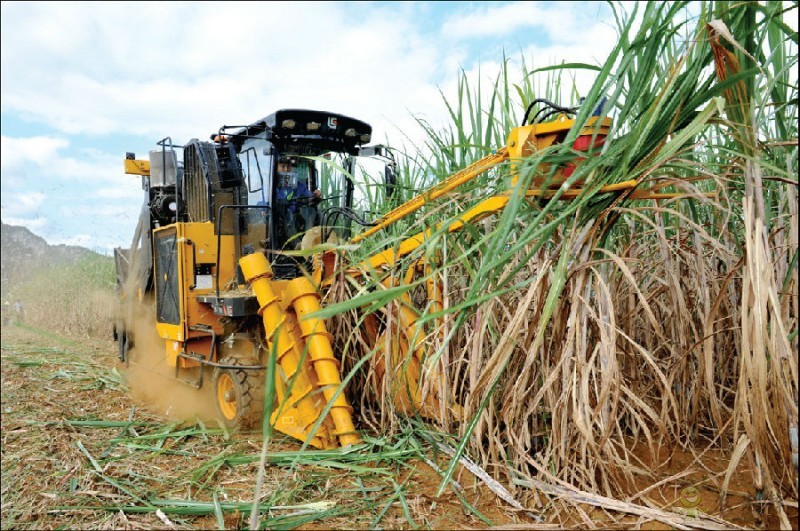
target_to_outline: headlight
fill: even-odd
[[[293,129],[296,125],[296,124],[295,120],[291,119],[284,119],[281,124],[281,126],[285,129]]]
[[[349,128],[344,132],[345,136],[350,137],[355,137],[357,134],[356,130],[353,128]]]

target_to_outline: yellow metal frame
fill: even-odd
[[[504,162],[511,161],[511,186],[517,182],[520,162],[527,157],[560,141],[575,125],[574,121],[561,114],[554,122],[535,124],[514,128],[508,136],[507,146],[479,160],[384,215],[374,225],[350,240],[349,244],[357,244],[372,235],[414,213],[425,205],[467,183]],[[397,260],[418,248],[433,234],[441,230],[442,225],[422,231],[404,240],[394,249],[384,250],[361,262],[357,268],[347,270],[349,275],[358,276],[364,270],[379,270],[394,265]],[[511,197],[511,190],[485,199],[467,210],[447,226],[447,232],[459,231],[468,223],[475,222],[497,213],[506,207]],[[612,124],[612,119],[591,117],[578,136],[590,135],[607,136]],[[321,286],[329,286],[332,282],[332,258],[324,256],[316,262],[319,268],[324,268],[325,273],[315,272],[315,278]],[[633,199],[665,199],[686,197],[686,194],[653,193],[647,190],[634,190],[629,197]],[[597,193],[617,192],[635,189],[639,183],[633,179],[624,182],[603,186]],[[555,196],[558,190],[533,188],[525,191],[526,198],[547,198]],[[581,187],[560,191],[559,200],[569,200],[577,197],[584,191]],[[560,168],[549,180],[550,188],[560,186],[564,181]],[[533,180],[533,186],[544,184],[544,179],[537,176]],[[710,197],[715,194],[703,194]]]
[[[202,288],[192,285],[196,278],[193,268],[203,264],[217,266],[217,253],[226,258],[219,260],[219,271],[215,273],[219,277],[220,287],[226,284],[236,275],[233,263],[235,239],[233,235],[223,235],[219,238],[221,247],[217,250],[217,237],[214,233],[214,225],[211,221],[199,223],[177,223],[158,228],[153,231],[154,240],[160,232],[175,230],[176,234],[180,322],[176,324],[156,322],[156,328],[159,335],[165,342],[165,358],[168,366],[175,367],[179,362],[182,369],[200,365],[195,361],[184,358],[178,358],[178,353],[185,351],[184,344],[188,341],[193,341],[193,348],[199,351],[211,351],[211,339],[208,333],[191,329],[199,325],[204,325],[212,329],[217,334],[223,334],[223,327],[208,305],[198,302],[195,295],[213,292],[213,285]],[[155,261],[152,268],[156,272]]]
[[[150,165],[149,161],[145,160],[141,160],[125,159],[124,164],[125,173],[128,174],[148,176],[150,175]]]
[[[320,310],[320,294],[305,276],[286,281],[273,281],[271,266],[263,253],[253,253],[240,259],[239,264],[259,303],[270,352],[275,352],[279,373],[276,377],[279,406],[272,414],[271,421],[277,430],[321,448],[337,447],[336,438],[342,447],[362,442],[352,421],[352,409],[345,396],[339,372],[339,362],[333,354],[331,335],[327,332],[324,320],[310,316]],[[322,423],[315,433],[310,432],[327,404],[329,407],[329,424]]]

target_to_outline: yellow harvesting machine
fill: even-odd
[[[158,333],[166,364],[174,369],[176,385],[212,385],[219,417],[229,427],[254,428],[267,418],[274,429],[319,448],[346,446],[361,441],[341,372],[340,361],[325,319],[316,316],[326,292],[345,279],[371,270],[388,287],[426,275],[428,303],[441,310],[444,298],[441,287],[422,260],[400,279],[387,273],[399,260],[424,243],[434,229],[425,230],[357,264],[346,264],[343,252],[319,242],[361,242],[508,160],[512,180],[508,191],[483,199],[446,227],[451,232],[504,209],[512,196],[519,163],[534,152],[564,140],[575,125],[569,110],[538,99],[551,120],[525,123],[509,132],[507,145],[419,194],[375,220],[367,223],[353,208],[357,169],[365,157],[380,164],[382,194],[390,198],[396,187],[395,161],[387,147],[369,145],[373,129],[365,122],[335,113],[285,108],[247,126],[222,126],[207,142],[194,139],[180,147],[165,137],[144,161],[128,153],[125,162],[126,173],[141,176],[145,199],[131,247],[115,251],[121,308],[114,332],[123,362],[140,333]],[[390,375],[393,404],[399,411],[431,414],[442,407],[459,408],[432,386],[422,384],[428,351],[418,324],[419,311],[406,294],[391,318],[374,313],[365,317],[362,325],[377,351],[373,367],[379,379]],[[575,151],[599,152],[612,121],[595,115],[573,137]],[[525,194],[530,201],[549,196],[572,172],[580,157],[551,173],[546,186],[537,178]],[[132,320],[136,305],[151,305],[156,317],[155,331],[137,330]],[[275,400],[264,413],[266,378],[273,360]],[[625,182],[601,189],[600,193],[634,189],[636,182]],[[575,197],[575,190],[566,190],[561,199]]]

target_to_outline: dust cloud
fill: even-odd
[[[179,371],[179,379],[175,379],[175,368],[167,365],[165,351],[165,341],[158,336],[153,308],[153,304],[138,304],[127,317],[130,329],[133,333],[133,345],[129,353],[129,363],[124,371],[133,400],[153,413],[169,420],[193,422],[198,419],[215,426],[219,418],[213,390],[212,370],[199,368]],[[198,389],[180,380],[184,378],[196,381],[199,377],[199,370],[205,370],[202,389]]]

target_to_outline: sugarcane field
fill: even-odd
[[[270,529],[492,529],[797,530],[798,522],[798,1],[582,2],[2,3],[2,294],[0,430],[1,529]]]

